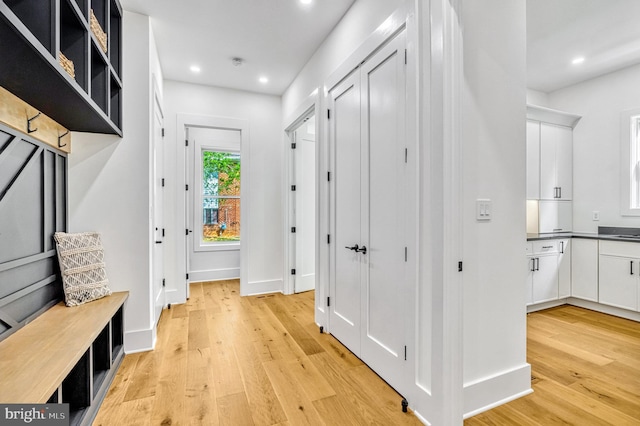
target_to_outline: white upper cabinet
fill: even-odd
[[[540,123],[540,199],[545,200],[572,200],[572,129],[564,126],[560,126],[546,123]]]

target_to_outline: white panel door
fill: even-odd
[[[526,134],[526,184],[527,191],[526,196],[528,200],[540,199],[540,123],[536,121],[527,121]]]
[[[572,129],[568,127],[549,124],[545,123],[541,123],[540,128],[540,199],[552,200],[556,199],[563,200],[572,200]]]
[[[153,139],[153,204],[152,208],[153,212],[154,239],[153,260],[153,282],[152,286],[153,292],[152,296],[154,304],[154,324],[157,324],[165,304],[164,281],[164,237],[165,233],[164,224],[164,199],[163,195],[164,187],[163,179],[164,167],[164,141],[162,133],[163,123],[162,113],[156,99],[154,104]]]
[[[406,209],[405,116],[405,70],[404,57],[405,35],[401,33],[366,62],[361,69],[362,117],[363,121],[362,134],[363,145],[362,162],[363,173],[362,190],[363,213],[362,226],[363,243],[368,249],[363,261],[366,268],[362,296],[362,359],[382,377],[393,386],[399,387],[405,358],[405,312],[408,306],[409,288],[406,275]]]
[[[312,117],[301,125],[295,132],[296,148],[294,152],[294,172],[296,189],[294,193],[295,201],[295,266],[296,272],[294,289],[295,293],[312,290],[315,288],[315,252],[316,240],[315,236],[316,224],[316,208],[315,201],[316,197],[315,136],[315,121]]]
[[[609,305],[631,310],[637,310],[638,277],[640,264],[636,259],[630,258],[599,255],[599,302],[603,304]]]
[[[530,305],[533,304],[533,283],[535,271],[536,263],[537,263],[536,258],[532,257],[527,257],[527,262],[528,270],[527,268],[526,291],[526,305]]]
[[[553,200],[557,198],[556,172],[556,149],[555,134],[554,129],[557,127],[545,123],[541,123],[540,128],[540,199],[545,200]]]
[[[335,242],[331,246],[332,269],[330,279],[329,321],[331,333],[354,353],[360,357],[361,307],[360,309],[362,254],[356,251],[356,245],[362,245],[361,236],[361,143],[360,96],[359,72],[356,71],[330,91],[330,108],[332,116],[329,122],[330,128],[330,147],[334,169],[334,177],[332,181],[333,199],[332,222],[332,233],[335,237]]]

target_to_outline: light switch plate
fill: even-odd
[[[492,216],[492,201],[489,199],[477,199],[476,204],[476,217],[478,221],[490,221]]]

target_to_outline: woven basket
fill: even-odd
[[[92,32],[96,38],[100,46],[106,54],[108,49],[107,46],[107,34],[103,30],[94,13],[91,8],[90,19],[90,27]]]
[[[72,61],[65,56],[62,52],[59,52],[59,62],[62,67],[71,77],[75,79],[75,70],[73,61]]]

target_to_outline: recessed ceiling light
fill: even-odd
[[[194,73],[199,73],[201,72],[201,68],[200,67],[196,65],[192,65],[190,68],[190,70]]]
[[[300,0],[300,3],[304,5],[308,5],[312,3],[313,0]]]
[[[572,64],[576,65],[581,64],[585,61],[585,58],[583,57],[576,57],[576,58],[572,60]]]
[[[263,84],[264,84],[268,83],[269,79],[267,77],[263,76],[262,75],[259,79],[259,82]]]

